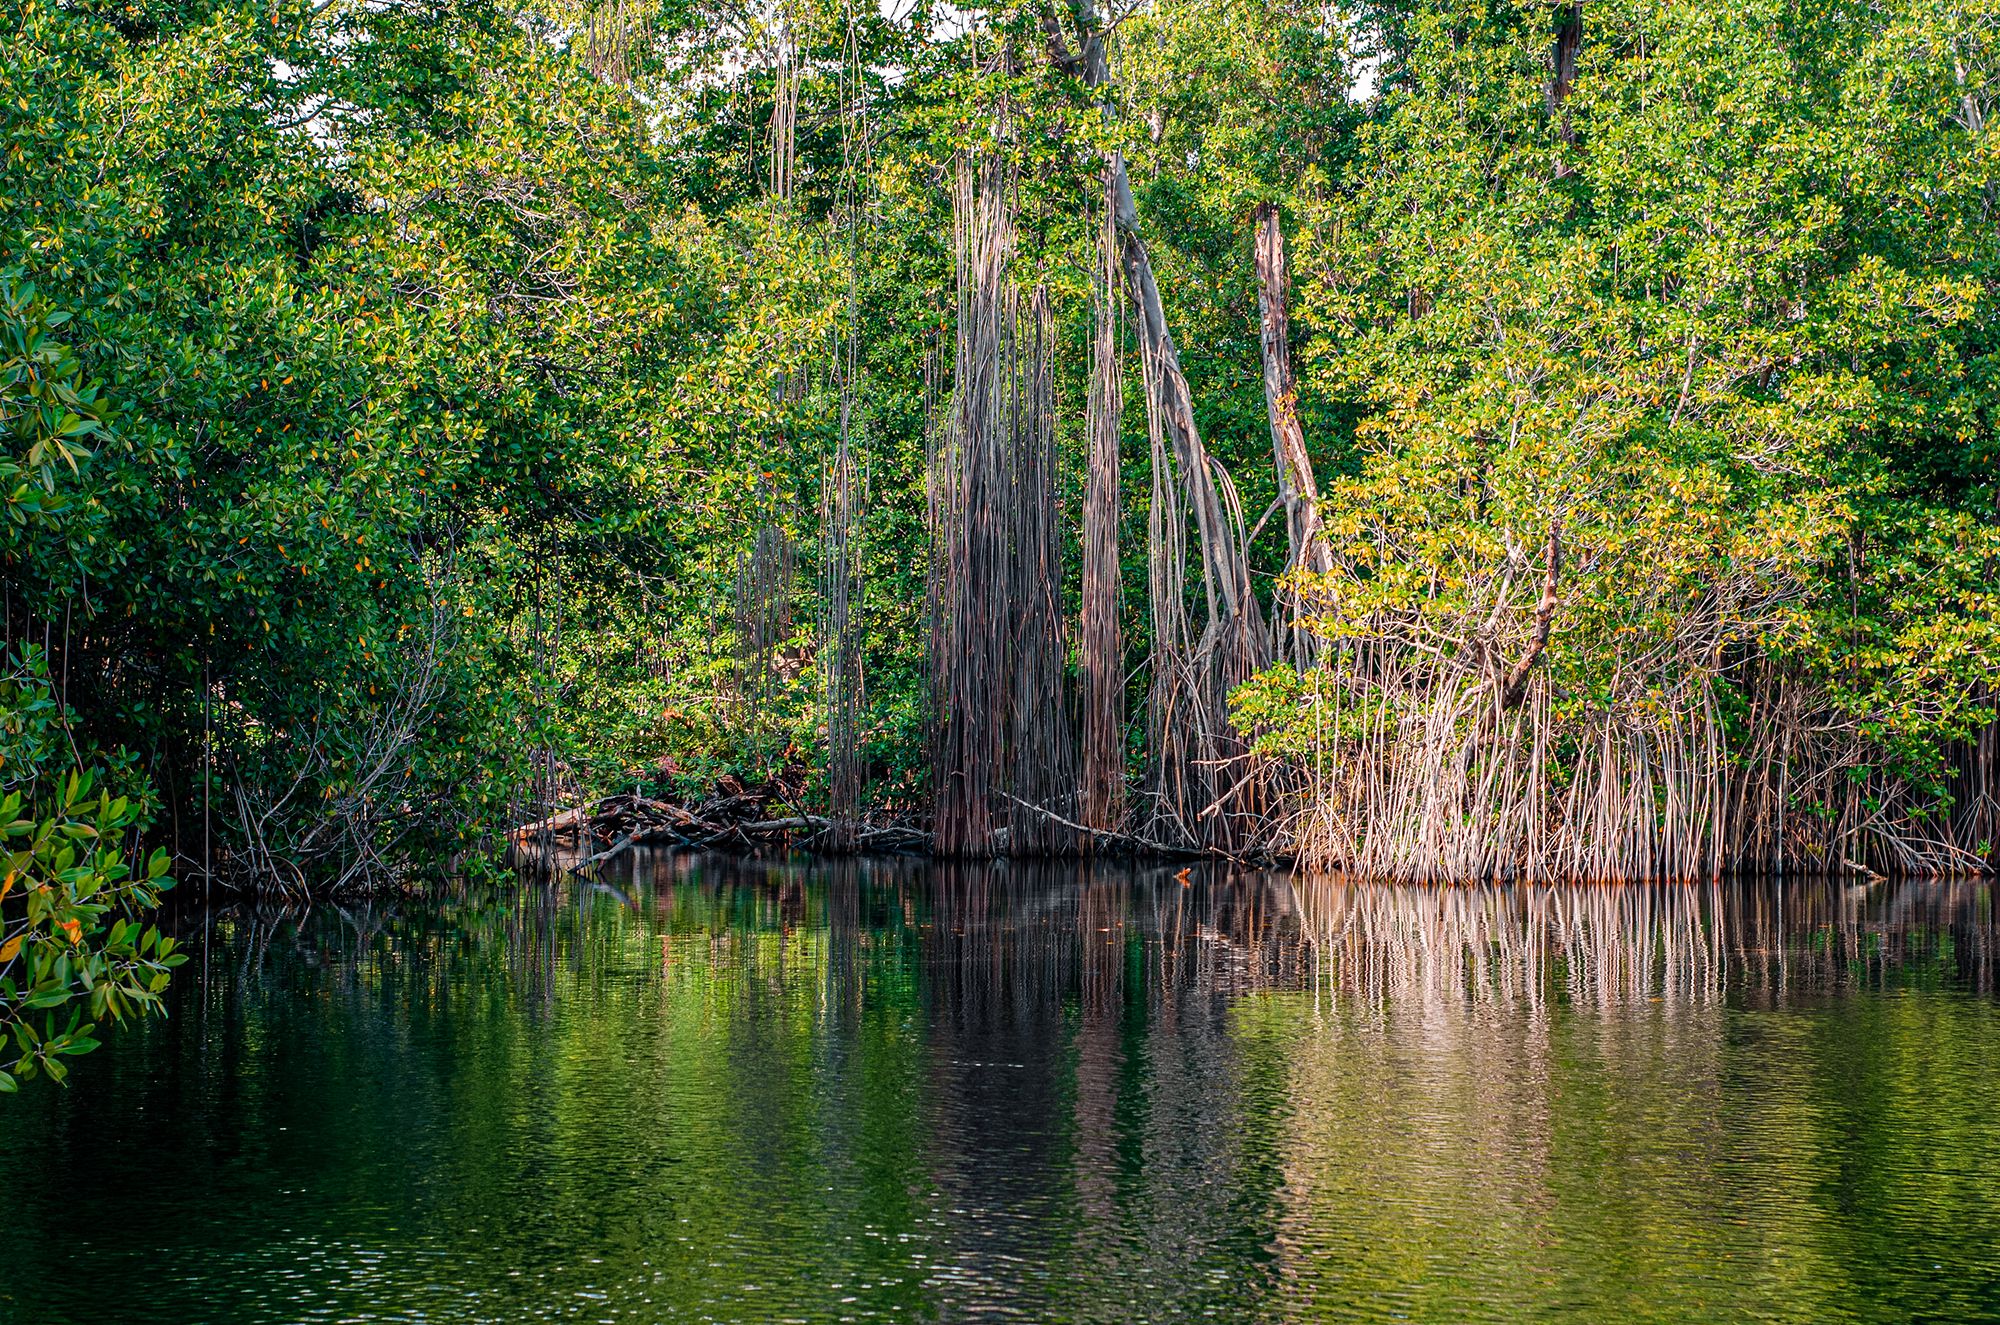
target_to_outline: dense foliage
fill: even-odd
[[[1360,465],[1323,503],[1339,564],[1322,583],[1325,627],[1344,650],[1397,650],[1400,660],[1387,710],[1464,732],[1468,718],[1447,713],[1493,660],[1531,654],[1533,582],[1561,568],[1554,630],[1542,660],[1549,709],[1492,723],[1490,741],[1533,745],[1537,784],[1598,842],[1681,820],[1739,861],[1961,868],[1993,853],[1991,739],[1969,760],[1959,745],[1992,723],[2000,524],[1995,481],[1992,150],[1984,122],[1993,16],[1948,7],[1742,6],[1731,9],[1600,4],[1583,10],[1572,84],[1556,97],[1548,12],[1536,7],[1409,13],[1395,29],[1379,108],[1359,130],[1345,184],[1312,202],[1305,288],[1312,374],[1330,395],[1361,403]],[[1329,706],[1366,727],[1370,701],[1280,676],[1245,712],[1313,715],[1288,738],[1352,751],[1356,734],[1326,732]],[[1323,788],[1329,830],[1353,843],[1357,820],[1405,814],[1412,827],[1394,868],[1450,838],[1436,803],[1387,809],[1373,787]],[[1510,814],[1509,792],[1468,789],[1498,762],[1455,753],[1428,759],[1454,798]],[[1570,858],[1571,867],[1617,874],[1626,857]]]
[[[923,800],[931,458],[953,384],[952,162],[993,145],[993,106],[1008,105],[1021,236],[1012,279],[1050,292],[1065,611],[1075,611],[1092,287],[1106,148],[1120,148],[1202,436],[1240,495],[1250,565],[1267,595],[1288,565],[1260,357],[1253,214],[1276,203],[1292,240],[1298,399],[1333,570],[1299,580],[1325,651],[1242,692],[1238,719],[1294,776],[1269,803],[1276,834],[1352,857],[1383,802],[1327,773],[1383,754],[1367,733],[1432,724],[1436,786],[1505,781],[1491,749],[1535,745],[1532,783],[1557,798],[1711,747],[1729,768],[1796,770],[1740,801],[1758,818],[1798,811],[1824,866],[1842,843],[1951,819],[1956,865],[1993,852],[1977,813],[2000,643],[1995,417],[1996,141],[1987,124],[2000,19],[1981,4],[1404,4],[1344,8],[1275,0],[1162,0],[1111,15],[1108,96],[1059,59],[1088,8],[905,9],[535,0],[8,2],[0,74],[0,261],[7,287],[7,640],[38,649],[74,722],[66,759],[110,768],[168,851],[297,889],[384,880],[592,788],[825,766],[830,604],[851,596],[869,802]],[[1121,529],[1132,774],[1146,768],[1147,523],[1155,498],[1137,362],[1126,364]],[[1522,659],[1527,719],[1477,714]],[[828,539],[827,475],[852,473],[859,506]],[[1621,834],[1676,811],[1617,808]]]
[[[0,943],[0,1093],[39,1073],[62,1081],[66,1059],[92,1050],[98,1025],[156,1011],[171,968],[184,960],[171,940],[140,919],[171,883],[164,849],[134,866],[126,858],[152,809],[144,796],[113,795],[107,781],[143,784],[122,756],[108,768],[86,766],[78,750],[72,715],[56,694],[44,648],[25,643],[0,662]],[[13,446],[0,464],[10,485],[3,537],[8,564],[66,585],[100,533],[96,507],[73,487],[111,415],[97,385],[84,383],[77,360],[55,335],[67,316],[42,309],[31,285],[0,280],[0,420]]]

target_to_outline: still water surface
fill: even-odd
[[[665,855],[630,862],[610,885],[534,883],[455,903],[194,916],[171,1021],[112,1037],[61,1092],[41,1085],[0,1104],[0,1322],[1143,1320],[1899,1321],[2000,1319],[2000,936],[1989,884],[1420,889],[1253,874],[874,862],[750,862]]]

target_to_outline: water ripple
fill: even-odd
[[[183,916],[190,949],[169,1021],[118,1037],[77,1071],[72,1088],[0,1101],[0,1170],[9,1176],[10,1241],[0,1260],[0,1322],[1258,1320],[1878,1321],[2000,1319],[2000,1124],[1991,1093],[2000,1051],[1992,896],[1986,884],[1405,889],[1350,880],[1050,866],[720,860],[658,855],[632,861],[614,888],[536,881],[439,905]]]

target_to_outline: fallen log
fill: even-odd
[[[743,833],[785,833],[811,830],[816,831],[828,829],[832,826],[832,821],[820,816],[795,816],[796,817],[760,821],[736,826]]]
[[[592,855],[582,862],[580,868],[587,869],[606,863],[634,847],[641,833],[636,830],[629,833],[610,848]]]
[[[809,849],[837,826],[832,819],[811,814],[721,824],[683,813],[672,824],[653,819],[627,819],[619,825],[623,830],[609,846],[585,857],[577,867],[586,870],[612,861],[638,846],[668,844],[698,848],[751,850],[766,846],[790,844]],[[854,845],[863,850],[898,851],[929,851],[932,836],[926,831],[906,826],[861,827],[854,835]]]
[[[803,778],[781,779],[750,788],[732,777],[719,782],[704,800],[684,805],[643,794],[638,789],[612,794],[514,829],[508,836],[518,844],[539,840],[583,847],[586,853],[577,868],[588,869],[610,862],[639,846],[665,844],[724,850],[749,850],[781,845],[813,850],[827,847],[843,824],[823,815],[801,813],[792,808],[803,791]],[[933,840],[929,832],[906,823],[866,824],[853,824],[847,838],[850,849],[892,852],[929,851]],[[605,849],[589,852],[592,837],[610,840]]]
[[[516,841],[537,836],[548,836],[574,830],[595,813],[611,798],[607,798],[586,805],[566,810],[541,820],[514,828],[508,836]]]

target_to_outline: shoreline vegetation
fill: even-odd
[[[310,897],[400,887],[497,865],[524,825],[607,832],[592,854],[658,841],[978,856],[1140,852],[1296,862],[1413,882],[1991,873],[2000,861],[2000,19],[1995,0],[1548,4],[1265,0],[1023,0],[968,7],[649,1],[7,0],[0,21],[1,792],[14,804],[0,904],[0,1023],[75,1045],[157,993],[170,962],[142,915],[173,879]]]

